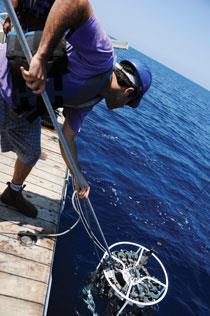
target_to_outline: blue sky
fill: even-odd
[[[158,61],[204,87],[210,90],[210,0],[119,0],[90,0],[96,15],[100,20],[107,33],[121,40],[128,40],[129,44],[146,55]]]

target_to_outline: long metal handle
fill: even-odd
[[[60,126],[58,123],[50,101],[46,91],[41,94],[41,95],[48,111],[50,117],[56,130],[57,130],[58,136],[61,142],[67,159],[71,167],[71,169],[81,188],[83,187],[83,181],[80,174],[74,161],[68,145],[63,134]],[[28,62],[30,64],[31,58],[32,60],[32,55],[29,47],[20,24],[14,9],[10,0],[3,0],[6,10],[10,17],[17,34],[18,39]],[[111,259],[111,253],[108,246],[107,242],[100,225],[94,210],[90,201],[89,198],[87,200],[89,208],[95,220],[109,256],[110,256]]]

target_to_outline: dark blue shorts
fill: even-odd
[[[40,137],[41,135],[41,127],[40,118],[38,118],[32,123],[28,122],[25,118],[26,114],[24,114],[20,117],[16,117],[15,119],[10,117],[9,112],[11,111],[9,106],[0,95],[0,151],[5,152],[12,151],[16,153],[21,162],[27,165],[34,165],[40,157],[41,151]]]

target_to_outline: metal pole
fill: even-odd
[[[76,165],[72,157],[72,155],[68,145],[62,132],[62,130],[59,124],[58,123],[50,101],[46,91],[44,91],[41,95],[48,111],[50,117],[56,130],[57,130],[58,135],[63,147],[66,157],[74,175],[78,182],[81,188],[82,188],[84,184]],[[17,36],[24,53],[29,64],[32,58],[32,55],[29,47],[20,24],[12,4],[10,0],[3,0],[6,10],[10,17],[14,27],[17,33]],[[109,256],[110,256],[111,259],[111,253],[104,235],[98,220],[89,198],[87,200],[89,208],[95,220],[104,243]]]

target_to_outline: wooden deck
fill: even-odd
[[[54,132],[47,129],[42,129],[42,157],[33,169],[26,182],[25,195],[38,207],[38,215],[37,219],[32,219],[17,212],[12,208],[0,202],[0,316],[37,316],[46,315],[51,281],[51,273],[55,247],[55,239],[44,238],[38,239],[36,243],[30,246],[22,245],[17,234],[22,231],[53,233],[57,231],[61,212],[63,207],[67,185],[66,180],[66,167],[62,159],[60,154],[57,135]],[[14,153],[0,153],[0,193],[6,188],[6,182],[11,180],[15,158]]]

